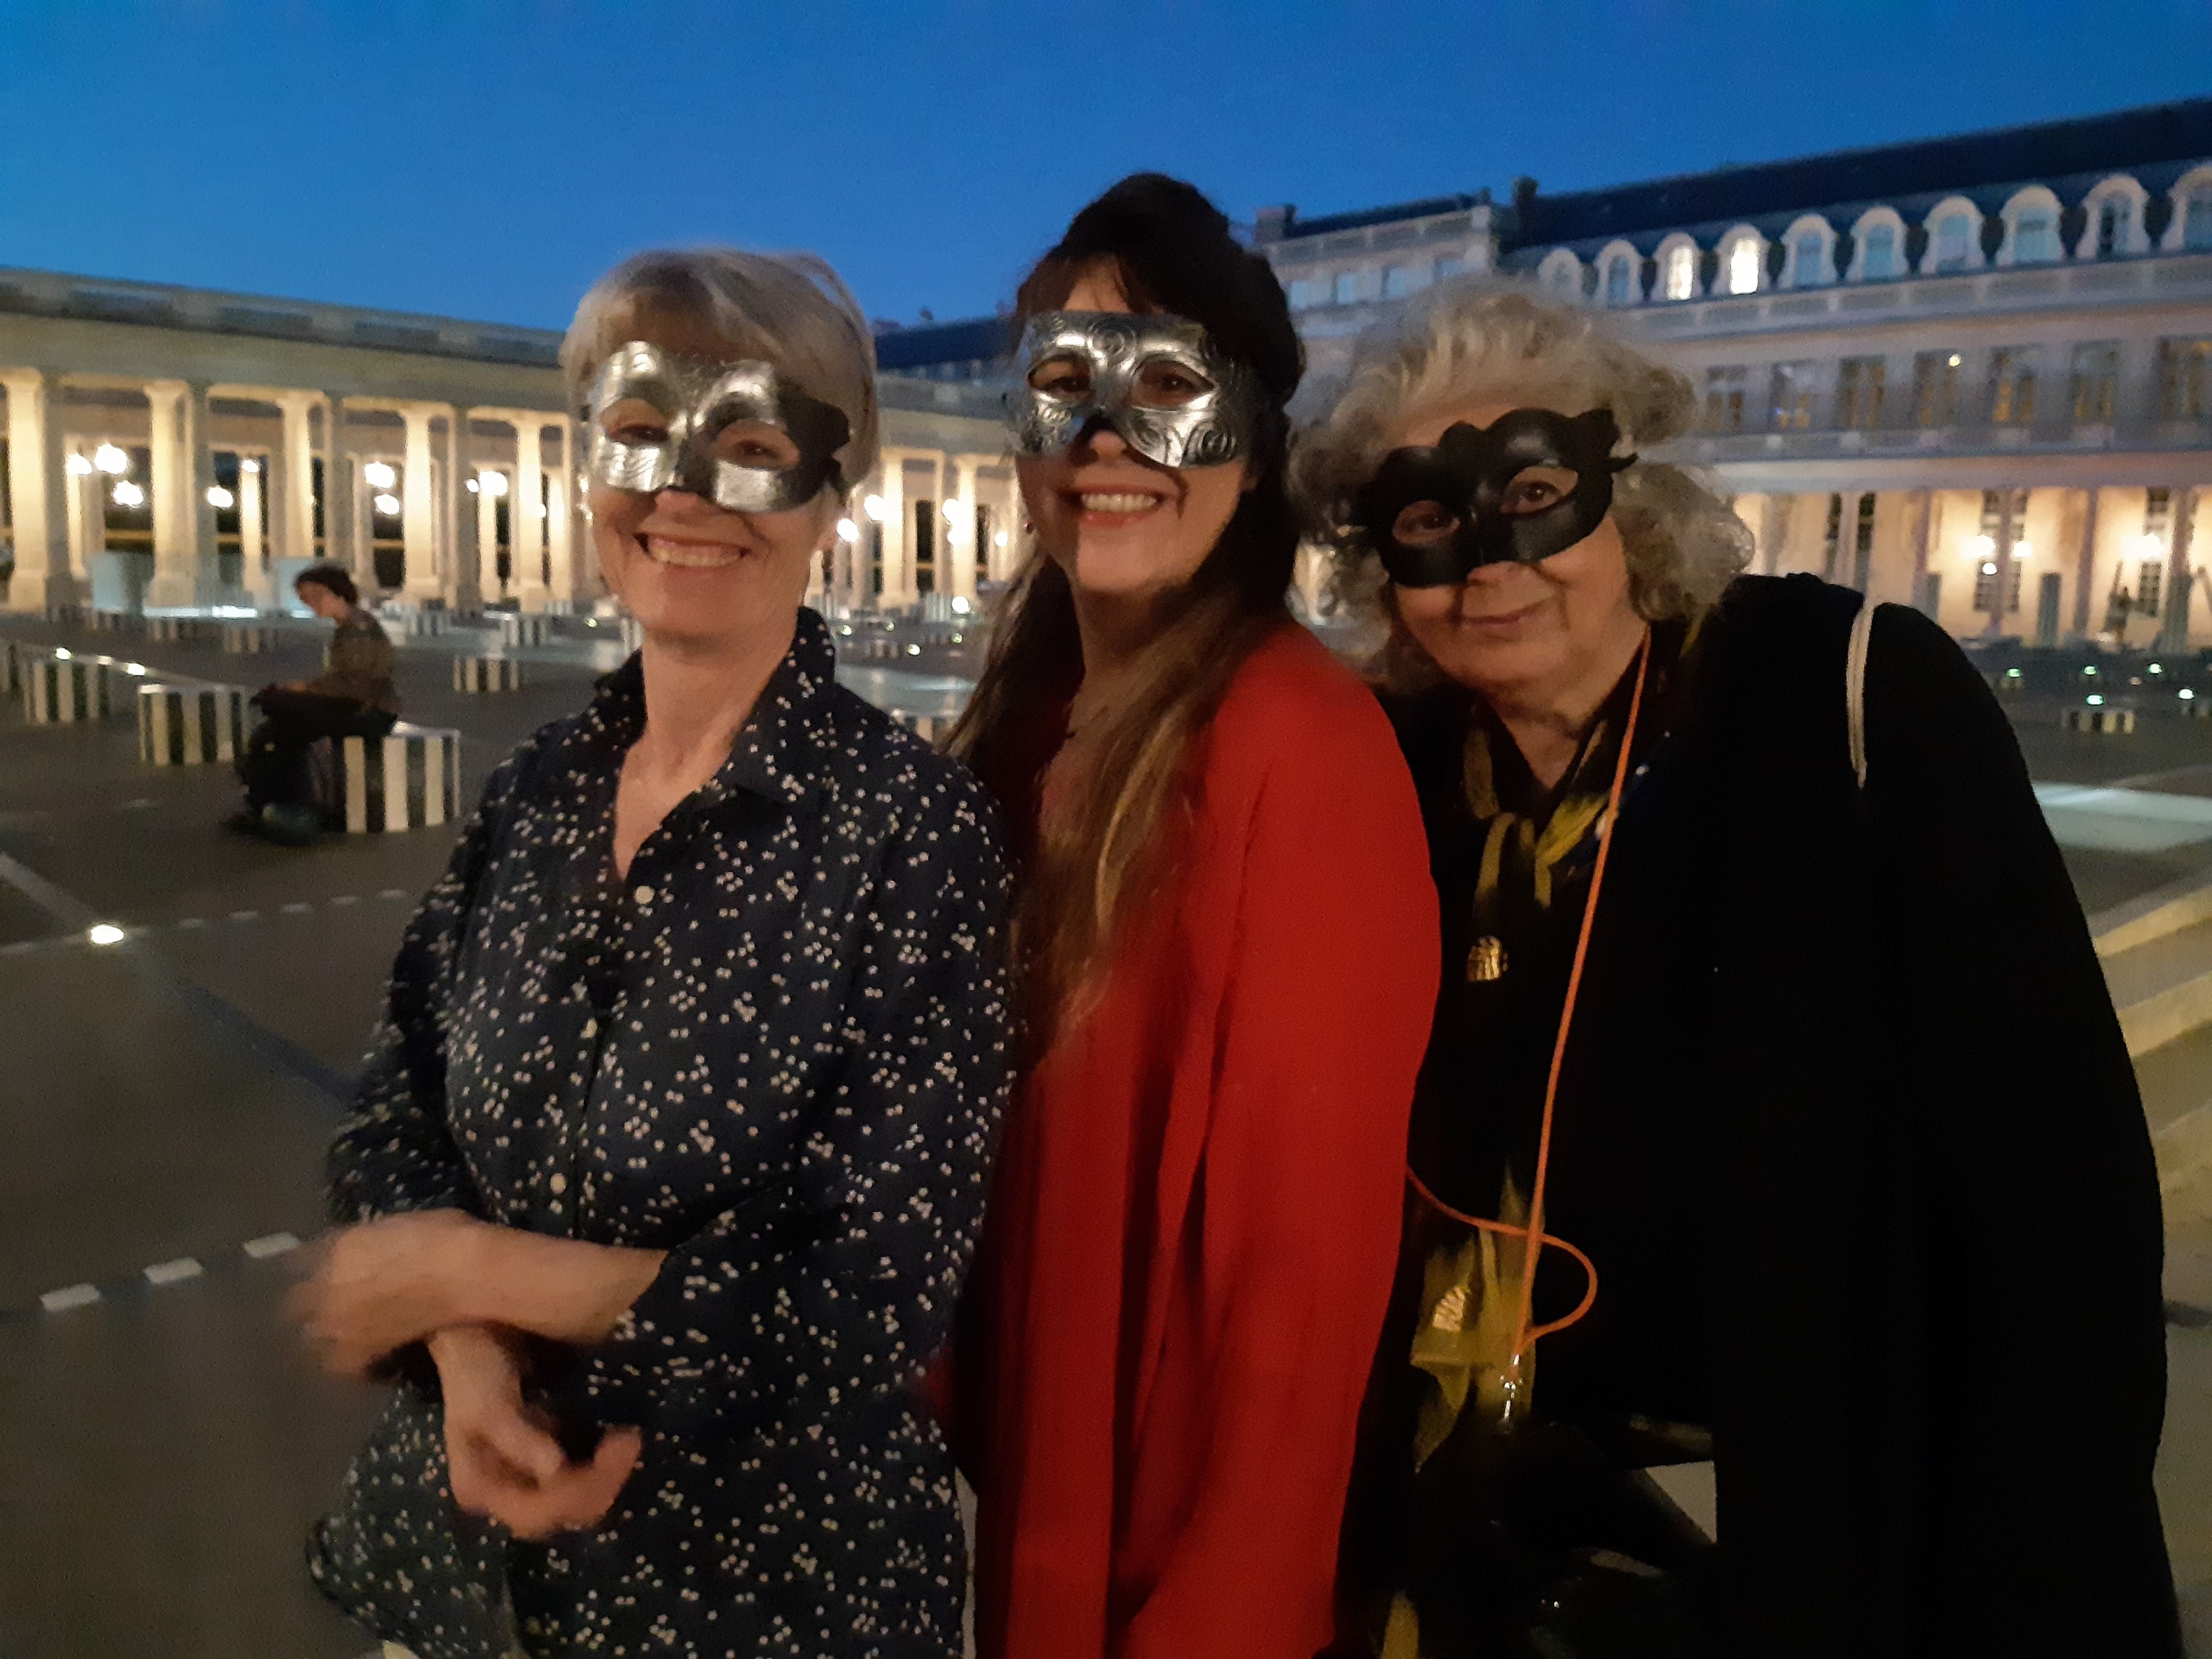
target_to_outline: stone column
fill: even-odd
[[[1018,477],[1010,471],[999,529],[1007,537],[1005,547],[998,545],[995,533],[988,557],[988,572],[994,581],[1007,581],[1021,568],[1026,556],[1025,539],[1026,514],[1021,495]]]
[[[1778,574],[1790,523],[1795,496],[1769,492],[1761,508],[1762,523],[1758,536],[1758,563],[1761,574],[1771,575]]]
[[[188,607],[198,600],[202,548],[198,538],[202,512],[213,513],[198,481],[197,452],[204,449],[194,416],[204,409],[204,392],[182,381],[163,380],[149,383],[150,515],[155,565],[144,601],[151,608]]]
[[[544,570],[544,519],[539,516],[542,490],[542,422],[535,416],[518,414],[513,417],[516,430],[517,463],[509,497],[510,544],[513,587],[523,612],[541,613],[546,610],[548,595]]]
[[[909,553],[910,527],[904,483],[904,451],[885,451],[882,463],[883,483],[880,494],[885,513],[881,526],[881,594],[864,593],[864,598],[885,608],[907,603],[906,595],[913,585]]]
[[[105,509],[106,478],[94,467],[89,456],[95,445],[70,445],[64,458],[64,491],[67,505],[70,571],[77,595],[88,603],[93,599],[92,578],[100,557],[105,551]]]
[[[1909,532],[1912,564],[1911,605],[1933,617],[1933,611],[1927,605],[1933,509],[1932,491],[1923,489],[1912,492],[1909,511]]]
[[[7,396],[9,487],[15,564],[8,593],[10,609],[43,612],[50,606],[76,603],[80,598],[70,572],[65,492],[67,479],[60,422],[52,408],[53,382],[41,371],[23,368],[0,374]]]
[[[2000,488],[2002,507],[1995,545],[1985,562],[1995,563],[1996,574],[1990,583],[1990,597],[1984,631],[1991,639],[2002,635],[2011,596],[2011,582],[2015,565],[2012,550],[2019,536],[2014,512],[2015,487],[2007,483]]]
[[[573,613],[577,595],[572,531],[572,507],[569,492],[570,449],[566,422],[553,422],[561,456],[547,478],[546,541],[549,569],[548,586],[549,608],[563,614]]]
[[[2190,556],[2198,492],[2194,487],[2185,486],[2172,489],[2171,547],[2159,648],[2171,652],[2185,651],[2189,642],[2193,580]]]
[[[262,459],[242,453],[239,458],[239,489],[236,495],[240,525],[240,585],[252,599],[257,609],[268,609],[270,595],[270,574],[265,566],[262,522],[263,519]]]
[[[411,403],[401,410],[404,434],[402,486],[402,529],[404,565],[404,593],[411,605],[443,597],[444,590],[438,561],[436,481],[433,470],[430,422],[439,406]]]
[[[310,417],[313,404],[312,393],[288,392],[278,399],[281,428],[279,449],[272,458],[268,479],[270,493],[270,518],[276,558],[312,561],[315,556],[314,535],[313,443]]]
[[[366,564],[370,570],[363,588],[364,593],[374,588],[373,556],[370,549],[357,545],[356,492],[352,456],[348,444],[343,400],[333,394],[325,402],[325,458],[323,490],[324,558],[355,573],[357,582],[363,582],[362,569]]]
[[[445,596],[450,607],[463,615],[475,615],[482,611],[481,564],[478,551],[481,493],[471,494],[465,483],[475,476],[468,454],[469,410],[456,406],[447,412],[447,437],[441,459],[441,514],[447,538],[444,564]]]
[[[973,601],[975,596],[977,549],[976,473],[981,458],[971,456],[955,457],[957,514],[949,516],[945,529],[945,592]]]
[[[2070,638],[2080,639],[2087,637],[2092,629],[2092,611],[2095,586],[2095,558],[2100,503],[2100,489],[2094,486],[2084,491],[2086,499],[2078,549]]]

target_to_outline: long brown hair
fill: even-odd
[[[1218,347],[1253,371],[1271,402],[1246,460],[1249,488],[1197,574],[1170,599],[1163,623],[1131,666],[1128,695],[1099,719],[1094,755],[1039,836],[1018,904],[1014,937],[1033,1045],[1079,1008],[1134,902],[1154,886],[1189,814],[1190,755],[1250,652],[1290,620],[1285,603],[1298,538],[1285,490],[1286,405],[1303,370],[1303,354],[1281,288],[1267,260],[1238,245],[1225,218],[1194,186],[1154,173],[1127,177],[1081,211],[1018,289],[1018,319],[1060,307],[1085,273],[1110,270],[1133,307],[1176,313],[1204,325]],[[1071,587],[1065,570],[1041,550],[1033,552],[1004,605],[985,672],[950,741],[952,751],[995,783],[1018,764],[1041,709],[1066,701],[1080,676],[1081,650]]]

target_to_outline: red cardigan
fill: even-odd
[[[957,1357],[956,1435],[980,1497],[976,1633],[982,1659],[1305,1659],[1330,1640],[1334,1564],[1358,1415],[1396,1260],[1408,1104],[1433,1012],[1439,961],[1436,905],[1416,796],[1388,724],[1370,694],[1304,630],[1286,628],[1239,670],[1197,759],[1202,771],[1188,851],[1168,890],[1124,935],[1096,1011],[1042,1058],[1010,1115]],[[1035,799],[1032,777],[1004,793]]]

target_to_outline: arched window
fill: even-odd
[[[1685,234],[1677,234],[1662,242],[1658,254],[1660,292],[1667,301],[1685,301],[1696,297],[1699,289],[1698,275],[1699,251],[1695,241]]]
[[[1583,289],[1581,260],[1570,250],[1562,248],[1554,250],[1545,257],[1539,269],[1539,279],[1543,287],[1560,300],[1573,301],[1581,298]]]
[[[1641,255],[1626,241],[1610,244],[1599,257],[1600,268],[1603,271],[1602,291],[1605,306],[1616,308],[1633,306],[1642,299]]]
[[[1826,285],[1833,280],[1834,232],[1826,219],[1819,215],[1808,215],[1796,221],[1784,235],[1787,255],[1783,284],[1793,288],[1809,288]]]
[[[1984,262],[1980,244],[1981,214],[1971,201],[1960,196],[1941,201],[1924,221],[1929,240],[1921,264],[1922,274],[1946,274],[1981,268]]]
[[[1723,243],[1721,279],[1729,295],[1744,295],[1756,292],[1763,285],[1765,246],[1764,239],[1754,230],[1746,226],[1731,232]]]
[[[2054,262],[2064,258],[2058,231],[2060,205],[2055,194],[2042,185],[2033,185],[2017,191],[2002,208],[2004,238],[1996,258],[1999,266]]]
[[[2083,227],[2072,253],[2079,259],[2118,258],[2149,251],[2143,225],[2144,210],[2149,200],[2148,193],[2133,177],[2115,175],[2100,181],[2083,199]]]
[[[1906,275],[1905,229],[1903,221],[1893,208],[1877,207],[1863,213],[1853,225],[1854,253],[1846,280],[1856,282],[1891,280]]]
[[[2172,191],[2173,214],[2161,240],[2161,249],[2169,252],[2212,252],[2212,163],[2187,171],[2176,183]]]

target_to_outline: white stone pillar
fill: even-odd
[[[480,494],[471,494],[465,486],[475,476],[468,444],[470,410],[457,406],[447,411],[447,438],[441,458],[441,512],[447,538],[444,552],[445,596],[450,607],[465,615],[480,613],[483,597],[479,556]]]
[[[401,410],[404,436],[402,486],[402,529],[404,565],[404,594],[410,604],[443,597],[443,584],[438,562],[436,484],[432,462],[430,422],[438,406],[411,403]]]
[[[263,461],[259,457],[240,453],[239,459],[239,489],[236,495],[240,526],[240,584],[258,609],[268,609],[270,602],[270,574],[265,562],[263,532]]]
[[[950,516],[945,529],[945,591],[957,597],[975,600],[977,562],[977,532],[976,472],[982,459],[973,456],[955,457],[957,514]]]
[[[285,392],[276,398],[281,421],[277,447],[264,460],[263,486],[267,495],[270,559],[313,559],[313,447],[310,419],[312,397],[305,392]],[[281,599],[271,597],[271,608],[281,608]]]
[[[552,425],[561,450],[560,459],[547,477],[545,526],[549,570],[548,595],[551,608],[564,614],[573,612],[578,592],[572,534],[573,511],[569,495],[571,453],[567,422],[559,421]]]
[[[2095,568],[2101,491],[2094,485],[2084,491],[2085,501],[2076,556],[2070,635],[2075,640],[2087,638],[2092,632],[2092,610],[2096,592]]]
[[[542,422],[535,416],[517,414],[514,418],[516,431],[517,462],[509,498],[510,547],[514,591],[524,612],[542,613],[546,610],[548,595],[544,570],[544,519],[541,515],[542,476]]]
[[[64,458],[64,494],[66,500],[70,573],[78,595],[90,601],[92,576],[100,555],[105,552],[105,487],[108,480],[92,465],[90,457],[98,444],[81,442],[66,446]]]
[[[154,572],[145,594],[145,603],[154,609],[193,605],[198,598],[200,558],[198,532],[203,500],[196,504],[192,498],[196,477],[193,388],[183,381],[163,380],[149,383],[150,517],[154,547]]]
[[[881,498],[884,504],[884,517],[881,522],[880,592],[865,592],[864,600],[872,605],[891,607],[908,602],[905,596],[913,586],[908,549],[911,526],[904,486],[904,451],[885,451],[883,460]]]
[[[1018,477],[1010,466],[1000,524],[996,526],[988,558],[988,574],[994,581],[1009,581],[1020,568],[1026,556],[1025,509],[1021,495]],[[1006,537],[1004,546],[998,544],[998,534]]]
[[[362,544],[357,535],[356,490],[352,455],[348,442],[343,399],[333,394],[325,403],[325,454],[322,509],[324,530],[323,558],[353,572],[364,593],[374,592],[373,550]]]
[[[0,374],[7,395],[9,488],[15,565],[9,591],[10,609],[43,612],[48,606],[76,603],[79,596],[70,573],[64,453],[60,423],[52,408],[53,383],[40,371],[25,368]]]

